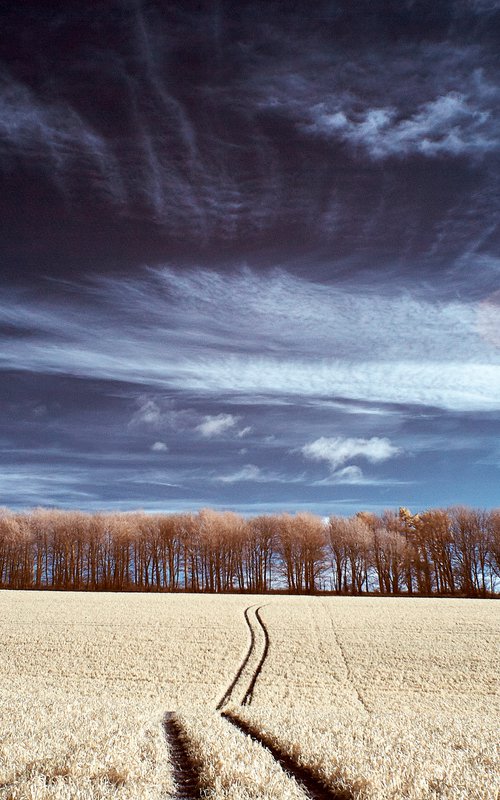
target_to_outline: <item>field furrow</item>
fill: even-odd
[[[353,800],[350,792],[342,790],[336,791],[327,787],[319,781],[314,771],[308,767],[302,766],[295,761],[288,751],[279,748],[271,738],[266,736],[258,729],[245,720],[241,719],[233,712],[223,712],[223,717],[240,731],[267,750],[281,766],[287,774],[291,776],[305,792],[307,797],[311,800]]]
[[[247,689],[242,700],[242,705],[251,705],[256,684],[263,667],[268,654],[270,644],[269,633],[263,620],[260,613],[262,606],[255,609],[255,619],[261,632],[262,646],[260,656],[252,675]],[[257,637],[254,632],[254,648],[256,648]]]
[[[174,794],[175,800],[196,800],[200,795],[200,765],[190,754],[185,733],[174,712],[166,712],[163,722],[165,736],[167,741],[172,769],[174,785]]]

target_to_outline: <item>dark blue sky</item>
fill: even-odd
[[[500,506],[500,3],[493,0],[425,2],[128,2],[124,2],[2,3],[0,55],[0,243],[2,282],[0,309],[0,504],[16,507],[43,505],[176,511],[210,505],[251,513],[310,509],[323,515],[406,505],[414,509],[459,503]]]

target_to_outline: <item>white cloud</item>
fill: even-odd
[[[339,484],[348,484],[353,485],[362,484],[366,482],[364,479],[363,472],[359,467],[350,465],[336,471],[332,477],[333,482]]]
[[[400,453],[400,449],[394,446],[387,438],[373,437],[369,439],[334,437],[330,438],[322,437],[302,447],[302,452],[308,459],[327,461],[333,471],[350,460],[361,457],[372,463],[380,463]],[[355,467],[350,473],[343,471],[346,475],[354,476]]]
[[[155,452],[166,452],[168,451],[168,447],[164,442],[158,441],[154,442],[150,449]]]
[[[167,398],[142,394],[136,399],[137,409],[132,416],[128,424],[129,428],[149,427],[156,430],[171,429],[178,431],[191,429],[200,422],[201,415],[192,409],[176,408],[175,403]]]
[[[325,478],[315,481],[312,485],[316,486],[345,485],[376,485],[382,483],[379,481],[365,477],[360,467],[351,465],[342,468],[332,473]]]
[[[384,477],[380,479],[365,475],[359,466],[350,465],[337,470],[331,473],[326,477],[322,479],[314,481],[311,485],[316,486],[330,486],[341,485],[364,486],[381,486],[408,485],[414,481],[403,481],[396,479]]]
[[[246,464],[241,468],[231,473],[215,477],[215,481],[227,484],[231,484],[239,482],[274,483],[280,483],[287,484],[304,482],[304,475],[293,476],[276,473],[268,470],[264,470],[253,464]]]
[[[160,427],[162,420],[162,414],[159,406],[153,399],[143,398],[139,402],[139,407],[132,417],[129,423],[129,427],[132,427],[144,425],[156,428]]]
[[[251,432],[252,428],[252,426],[247,426],[242,429],[238,431],[237,436],[239,438],[243,438]]]
[[[302,453],[306,458],[318,461],[326,461],[329,465],[331,472],[329,477],[315,484],[320,485],[372,485],[382,483],[369,477],[365,477],[360,467],[356,465],[342,466],[353,459],[362,458],[374,464],[383,462],[399,454],[401,450],[390,442],[388,438],[374,437],[369,439],[336,437],[322,437],[302,447]]]
[[[196,428],[204,437],[209,438],[220,435],[235,427],[239,418],[227,413],[223,413],[216,415],[207,415],[201,423]]]
[[[431,302],[404,295],[382,296],[345,290],[301,279],[283,272],[259,276],[247,270],[226,276],[201,270],[179,274],[166,269],[135,280],[107,280],[69,295],[63,304],[9,293],[0,304],[0,323],[30,331],[30,337],[0,336],[0,362],[3,368],[125,382],[144,388],[130,425],[142,425],[159,430],[166,426],[194,430],[207,437],[229,431],[243,438],[245,427],[238,429],[239,418],[230,414],[201,417],[198,412],[177,410],[171,405],[145,393],[151,389],[184,390],[227,399],[245,396],[246,402],[298,398],[319,399],[431,406],[457,410],[500,410],[500,359],[497,345],[478,328],[477,304],[464,302]]]
[[[479,157],[500,149],[500,134],[497,123],[500,99],[497,82],[489,69],[481,66],[488,58],[477,41],[466,44],[423,41],[419,44],[402,41],[391,45],[390,52],[385,48],[372,48],[352,54],[341,49],[325,53],[323,49],[301,49],[298,43],[296,58],[285,68],[271,59],[264,61],[259,79],[253,82],[259,107],[288,118],[303,132],[335,142],[343,142],[375,160],[415,154],[430,157],[439,155]]]
[[[231,484],[233,483],[250,481],[253,482],[262,482],[268,480],[257,465],[249,464],[243,467],[239,470],[231,474],[218,477],[217,480],[223,483]]]
[[[401,119],[395,107],[366,108],[361,114],[349,114],[343,111],[330,112],[323,105],[311,110],[312,121],[307,127],[310,131],[341,139],[355,146],[363,146],[374,159],[381,159],[391,156],[406,156],[412,153],[433,156],[441,154],[458,155],[466,153],[483,153],[500,147],[500,138],[497,132],[489,130],[490,112],[474,106],[472,100],[457,92],[450,92],[420,106],[410,116]]]

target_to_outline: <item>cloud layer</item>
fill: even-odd
[[[415,24],[429,10],[421,3],[357,15],[346,4],[317,3],[315,12],[246,3],[229,14],[221,7],[193,12],[174,3],[161,11],[153,1],[122,6],[119,27],[113,14],[101,13],[96,30],[93,10],[85,4],[65,14],[25,17],[12,12],[6,34],[15,37],[24,31],[17,58],[0,61],[0,155],[9,169],[20,160],[27,168],[43,172],[69,202],[86,204],[90,193],[99,198],[101,207],[109,202],[113,218],[149,221],[176,238],[200,242],[260,237],[282,225],[308,227],[315,236],[338,237],[352,210],[363,216],[363,189],[337,173],[338,145],[346,146],[352,157],[377,161],[414,156],[424,159],[493,158],[500,148],[498,120],[500,101],[495,45],[488,36],[493,10],[485,3],[447,4],[435,18],[435,32]],[[82,30],[82,40],[71,58],[57,60],[52,54],[62,42],[72,43],[73,25]],[[382,25],[393,13],[398,16],[402,36],[395,39]],[[296,170],[290,169],[285,152],[292,152]],[[107,91],[94,92],[96,79]],[[37,64],[35,81],[30,60]]]
[[[56,312],[50,300],[42,301],[12,294],[0,307],[0,322],[22,335],[2,337],[2,368],[99,379],[206,394],[337,399],[439,407],[452,410],[497,410],[500,405],[500,352],[484,329],[491,316],[491,303],[486,317],[483,304],[418,300],[406,295],[389,298],[360,292],[356,294],[316,282],[298,279],[282,271],[266,277],[247,270],[229,276],[201,270],[181,273],[166,268],[137,280],[103,280],[68,294]],[[168,409],[162,411],[147,397],[129,424],[145,423],[156,428],[166,419],[175,424],[190,424]],[[237,429],[238,418],[226,412],[197,421],[199,433],[207,437],[233,430],[243,437],[245,425]]]
[[[499,281],[500,211],[500,7],[490,0],[383,2],[340,0],[283,4],[246,0],[234,5],[177,2],[81,3],[40,10],[36,2],[3,2],[0,53],[0,129],[2,293],[0,300],[0,437],[2,502],[194,508],[204,505],[264,509],[356,510],[365,505],[497,502],[500,387]]]

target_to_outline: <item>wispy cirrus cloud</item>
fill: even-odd
[[[49,167],[63,191],[69,190],[77,171],[88,178],[96,189],[101,189],[108,198],[120,205],[126,203],[126,192],[117,161],[106,140],[70,105],[58,99],[43,100],[28,87],[17,81],[3,71],[0,75],[0,147],[4,153],[13,151],[16,155]]]
[[[319,481],[315,481],[315,485],[368,485],[380,482],[365,477],[362,470],[358,466],[350,465],[334,471],[330,476]]]
[[[268,468],[262,468],[254,464],[247,464],[226,474],[217,476],[213,479],[219,483],[224,484],[247,483],[275,483],[290,484],[302,482],[303,476],[292,475],[288,474],[280,474]]]
[[[234,472],[224,475],[219,476],[215,479],[222,483],[229,484],[243,482],[264,482],[268,480],[268,478],[259,467],[253,464],[247,464],[241,468],[234,471]]]
[[[365,487],[385,487],[397,485],[408,485],[410,481],[403,481],[389,477],[376,478],[371,475],[366,475],[360,467],[354,465],[350,465],[339,469],[338,469],[321,479],[313,481],[311,485],[315,487],[330,486],[342,486],[347,485]]]
[[[145,393],[129,425],[198,427],[201,435],[230,430],[243,435],[232,416],[203,419],[198,412],[176,409],[170,404],[160,409],[157,399],[147,397],[148,388],[180,389],[210,396],[288,397],[365,402],[425,405],[458,410],[499,408],[500,400],[500,352],[484,332],[484,318],[478,330],[478,304],[457,301],[435,302],[404,295],[389,297],[360,292],[355,293],[298,278],[282,272],[260,276],[248,270],[230,275],[202,271],[178,273],[169,269],[146,273],[141,279],[105,280],[71,290],[56,312],[50,301],[11,294],[0,306],[0,322],[24,332],[24,336],[2,336],[0,363],[4,368],[126,382],[142,387]]]
[[[180,49],[191,46],[185,29],[178,25],[176,12],[159,15],[139,2],[121,10],[121,41],[103,48],[101,41],[87,41],[88,50],[94,51],[95,61],[88,52],[75,56],[77,66],[68,58],[51,71],[46,62],[43,68],[43,92],[34,88],[13,71],[0,71],[0,153],[7,163],[22,162],[43,170],[63,195],[78,205],[82,188],[96,192],[124,217],[147,219],[174,235],[189,230],[190,238],[205,241],[214,234],[229,239],[241,228],[257,231],[268,227],[279,211],[279,184],[273,152],[250,114],[241,114],[237,87],[223,94],[212,85],[208,68],[203,89],[195,88],[198,94],[208,93],[217,106],[216,114],[195,113],[182,94],[191,95],[188,77],[179,82],[178,69],[170,73],[166,53],[177,35]],[[221,114],[232,115],[249,128],[248,135],[233,147],[214,122]],[[86,93],[85,86],[93,87],[97,60],[101,81],[114,87],[116,98],[111,116],[106,98]],[[40,22],[44,34],[50,37],[51,29],[59,27],[61,38],[75,19],[73,13],[55,18],[47,11],[47,31]],[[258,182],[240,164],[240,149],[250,154],[258,173]],[[204,15],[194,15],[190,33],[196,40],[198,27],[203,36]],[[102,24],[117,27],[114,18],[103,12]],[[74,15],[89,28],[86,8]],[[79,77],[78,92],[72,92],[76,71]]]

